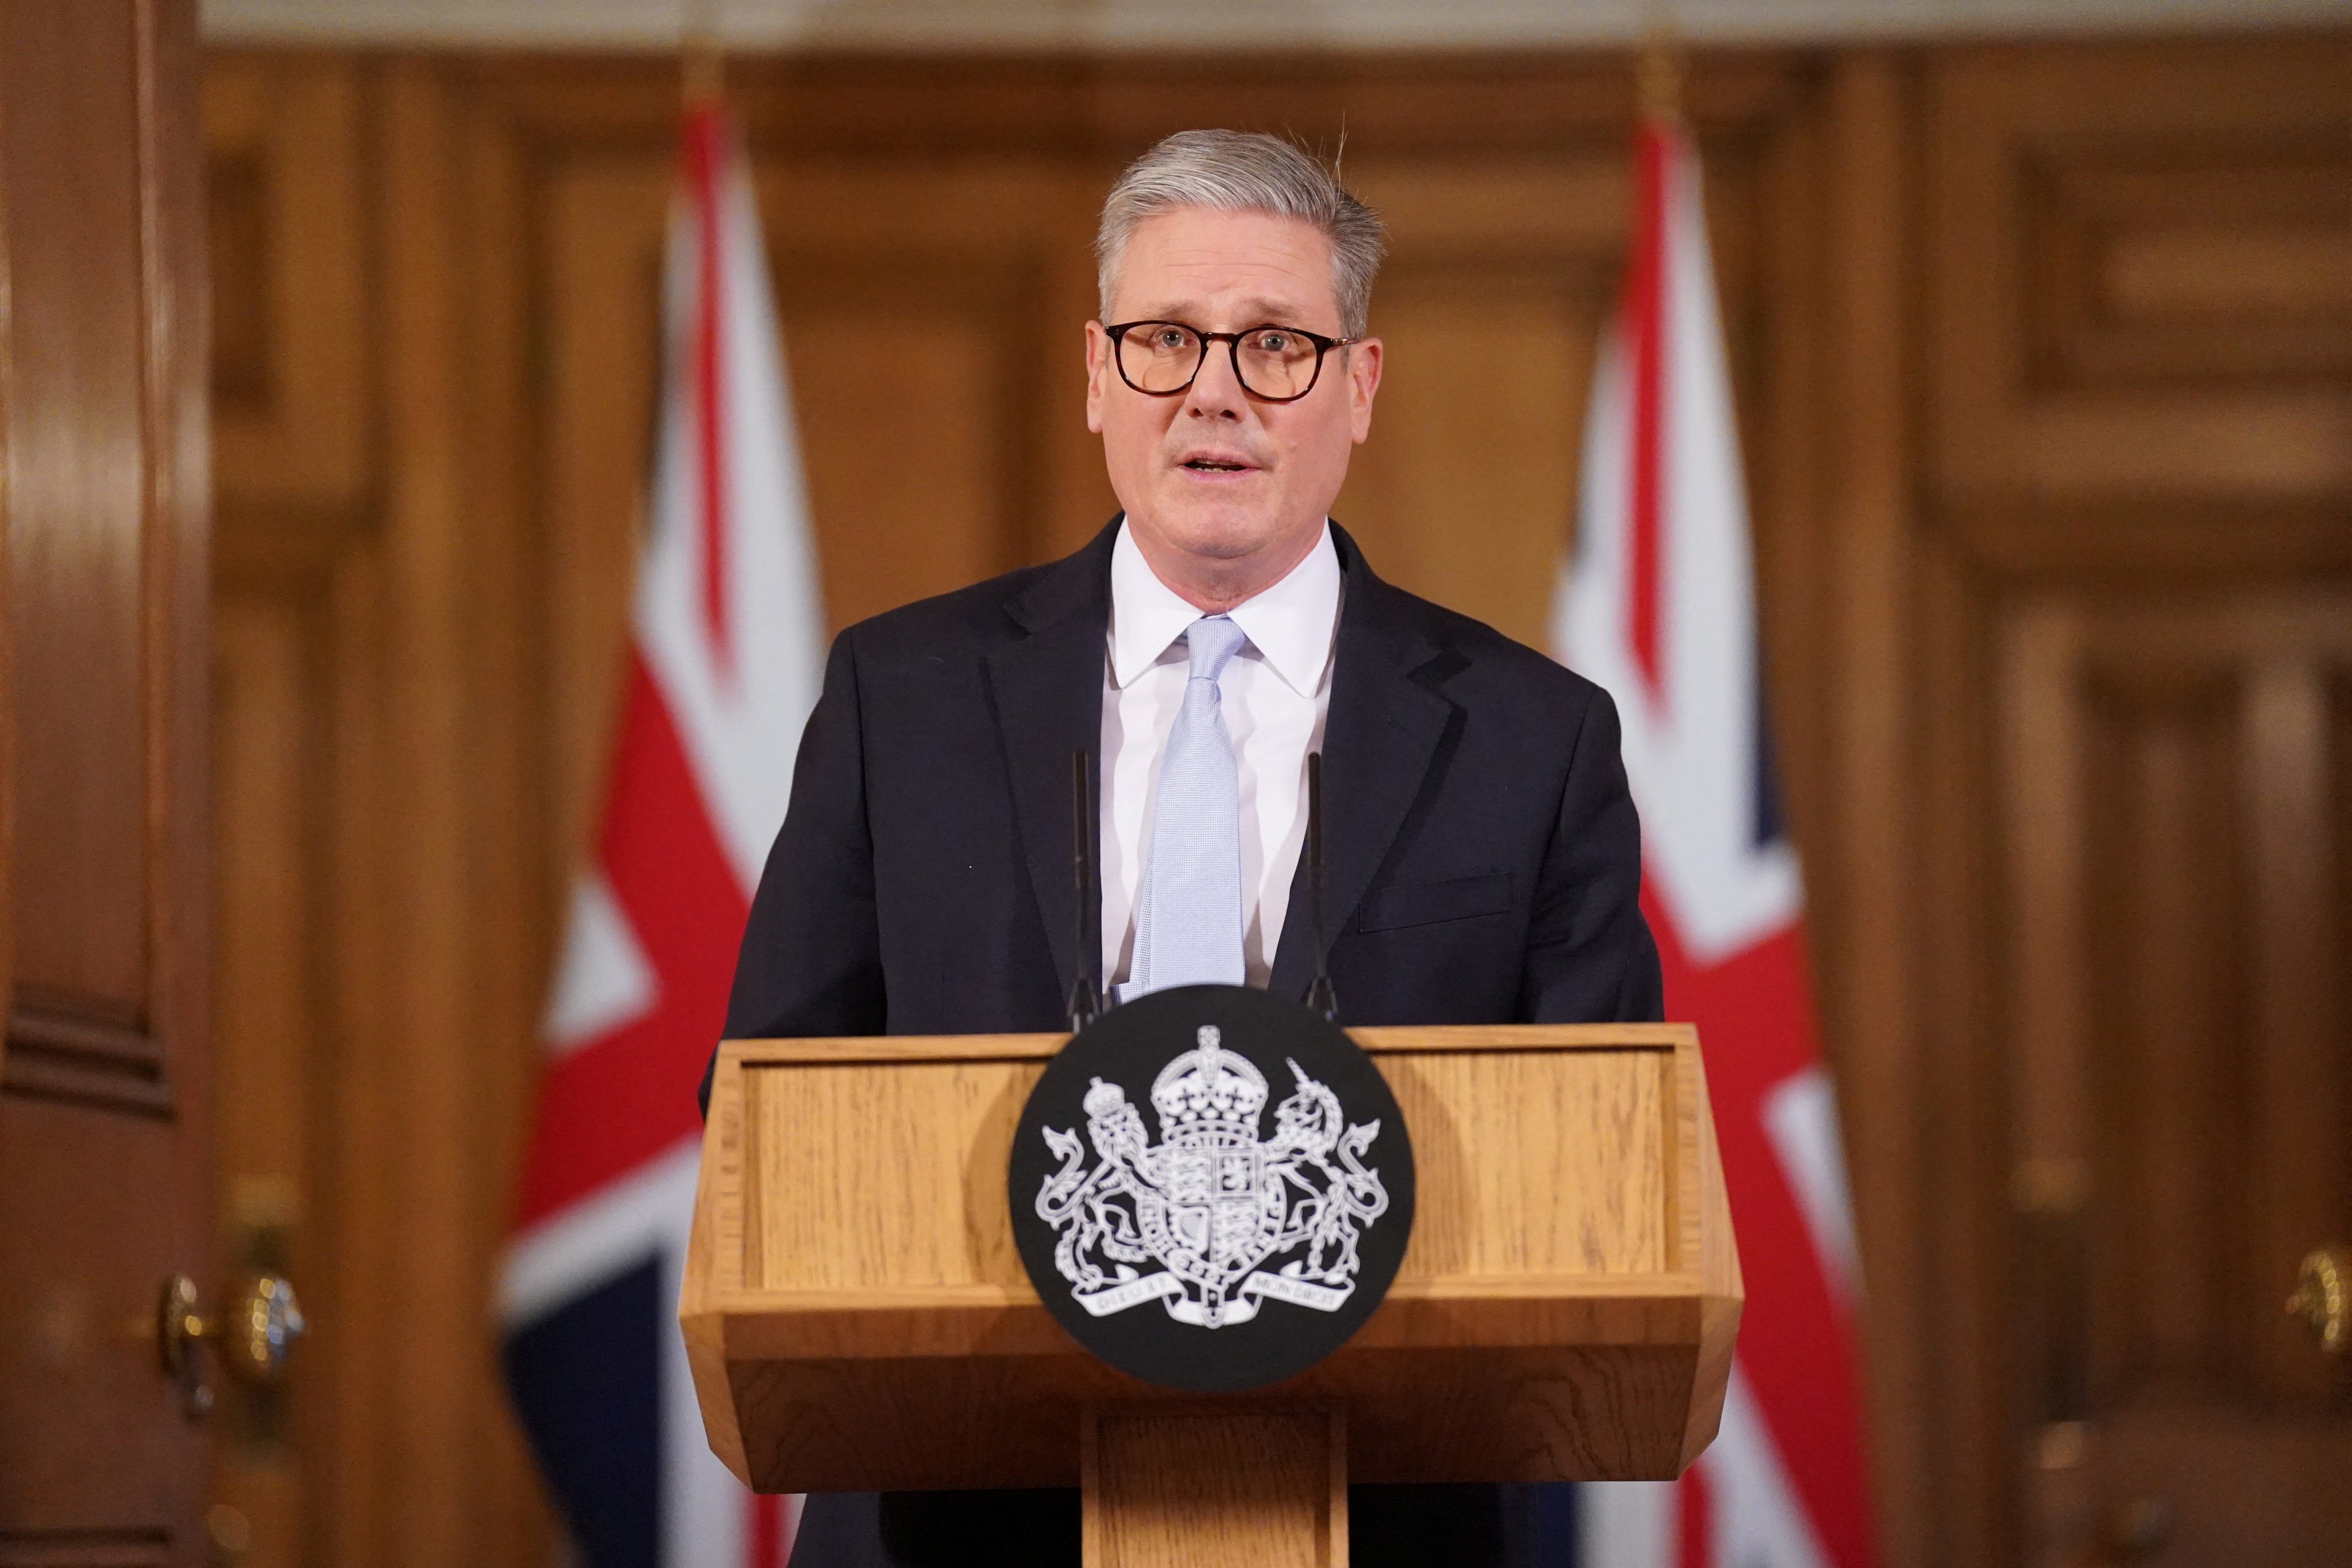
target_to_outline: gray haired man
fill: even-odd
[[[1068,872],[1070,755],[1095,754],[1102,777],[1100,973],[1121,998],[1167,985],[1222,979],[1301,998],[1318,965],[1299,870],[1307,755],[1326,757],[1327,962],[1344,1024],[1387,1025],[1648,1020],[1660,1016],[1658,957],[1638,908],[1640,849],[1612,704],[1601,689],[1486,626],[1382,583],[1328,511],[1370,425],[1384,358],[1367,315],[1383,243],[1381,221],[1314,158],[1271,136],[1198,130],[1166,138],[1125,172],[1107,202],[1097,239],[1102,316],[1086,326],[1087,410],[1123,510],[1079,553],[862,622],[837,638],[740,955],[726,1032],[733,1037],[1050,1031],[1084,966]],[[1075,1566],[1079,1556],[1078,1499],[1066,1491],[812,1498],[793,1560],[798,1568]],[[1539,1499],[1491,1487],[1361,1487],[1350,1491],[1352,1559],[1361,1566],[1524,1563]]]

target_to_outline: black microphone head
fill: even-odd
[[[1339,1017],[1335,989],[1328,974],[1328,943],[1325,903],[1325,860],[1323,840],[1323,761],[1319,751],[1307,754],[1307,816],[1305,848],[1307,862],[1315,970],[1306,998],[1306,1005],[1318,1016],[1336,1024]]]
[[[1082,1030],[1103,1012],[1100,981],[1099,901],[1096,857],[1099,827],[1093,777],[1093,757],[1080,749],[1072,752],[1072,796],[1075,975],[1067,1007],[1073,1033]]]

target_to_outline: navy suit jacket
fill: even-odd
[[[1072,865],[1071,753],[1098,754],[1115,521],[1077,554],[862,621],[838,637],[798,755],[788,809],[749,915],[726,1020],[730,1038],[1045,1031],[1067,1027],[1066,1001],[1083,964]],[[1486,626],[1382,583],[1335,524],[1344,583],[1323,752],[1328,965],[1343,1025],[1655,1021],[1662,1007],[1659,958],[1639,906],[1640,847],[1612,700],[1597,686]],[[812,1499],[803,1531],[827,1537],[841,1562],[968,1568],[1077,1563],[1076,1493],[997,1493]],[[1350,1488],[1358,1565],[1496,1564],[1518,1559],[1517,1488]],[[1270,974],[1271,990],[1302,1001],[1316,967],[1304,856]]]
[[[1077,554],[881,615],[840,634],[799,752],[788,809],[749,915],[726,1020],[730,1038],[1046,1031],[1066,1027],[1066,1001],[1081,965],[1071,864],[1071,753],[1098,754],[1114,521]],[[1324,745],[1328,962],[1343,1025],[1389,1025],[1656,1020],[1662,1009],[1659,958],[1639,907],[1640,834],[1622,763],[1614,703],[1594,684],[1483,625],[1384,584],[1335,524],[1344,584]],[[1316,969],[1303,856],[1272,969],[1270,990],[1302,999]]]

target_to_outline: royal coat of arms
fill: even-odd
[[[1046,1178],[1036,1198],[1036,1214],[1059,1235],[1054,1260],[1085,1311],[1100,1318],[1156,1300],[1178,1321],[1211,1330],[1251,1321],[1267,1299],[1330,1313],[1346,1302],[1357,1285],[1359,1231],[1377,1221],[1389,1206],[1378,1171],[1360,1163],[1381,1128],[1379,1120],[1349,1126],[1336,1094],[1289,1061],[1297,1089],[1276,1108],[1274,1136],[1262,1139],[1261,1117],[1269,1093],[1265,1076],[1247,1059],[1223,1047],[1217,1026],[1199,1027],[1196,1047],[1166,1063],[1150,1090],[1162,1141],[1150,1143],[1141,1114],[1120,1086],[1095,1077],[1082,1101],[1097,1161],[1090,1168],[1076,1130],[1040,1129],[1061,1169]]]

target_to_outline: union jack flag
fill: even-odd
[[[1808,983],[1800,867],[1781,824],[1761,689],[1748,529],[1729,382],[1704,224],[1698,158],[1678,127],[1648,121],[1637,132],[1634,226],[1622,310],[1600,359],[1585,439],[1578,553],[1555,598],[1553,651],[1612,693],[1623,720],[1623,755],[1644,830],[1644,909],[1662,952],[1666,1016],[1699,1026],[1748,1294],[1718,1440],[1678,1484],[1586,1488],[1580,1500],[1581,1559],[1591,1568],[1866,1568],[1874,1559],[1851,1329],[1859,1274],[1833,1100],[1821,1061]]]
[[[663,405],[607,792],[589,864],[579,874],[544,1028],[544,1071],[501,1293],[506,1370],[517,1407],[582,1561],[594,1568],[782,1568],[789,1555],[798,1499],[752,1498],[708,1450],[675,1314],[701,1140],[694,1088],[724,1017],[734,958],[763,858],[785,810],[797,739],[820,687],[823,625],[800,467],[753,195],[737,143],[716,103],[688,110],[665,258]]]

